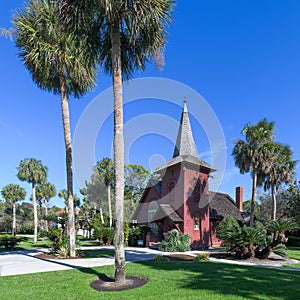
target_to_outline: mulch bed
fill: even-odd
[[[171,261],[193,261],[194,259],[194,257],[190,255],[182,254],[169,254],[164,256],[166,257]]]
[[[120,291],[132,289],[140,287],[146,284],[148,281],[147,279],[142,277],[136,276],[126,276],[126,278],[125,282],[121,283],[116,283],[113,277],[110,277],[103,275],[97,279],[91,282],[90,285],[92,288],[98,291]]]

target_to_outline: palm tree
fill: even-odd
[[[152,59],[156,59],[158,68],[163,64],[162,57],[162,53],[166,40],[166,28],[171,19],[173,0],[158,0],[154,1],[144,0],[139,1],[119,0],[81,1],[59,0],[64,11],[65,19],[72,19],[73,12],[88,7],[97,9],[97,19],[99,26],[100,39],[101,43],[100,52],[100,62],[106,72],[112,76],[113,83],[114,103],[114,151],[115,187],[114,193],[115,197],[115,234],[114,238],[115,252],[115,269],[114,276],[116,282],[120,283],[125,280],[124,224],[124,155],[123,122],[122,79],[130,77],[136,69],[144,71],[146,63]]]
[[[67,182],[68,200],[68,225],[70,237],[70,256],[75,258],[75,227],[73,197],[72,151],[69,109],[68,105],[69,96],[80,97],[95,85],[96,70],[95,66],[98,55],[96,46],[99,42],[98,35],[94,33],[93,28],[96,28],[94,18],[86,18],[83,14],[77,19],[81,22],[84,22],[85,26],[79,26],[75,29],[68,25],[68,21],[61,17],[59,1],[43,0],[30,0],[22,12],[18,13],[13,20],[15,27],[16,44],[19,50],[19,55],[32,76],[33,81],[37,84],[39,88],[50,91],[61,96],[62,115],[66,157]]]
[[[245,134],[245,141],[241,140],[238,140],[235,145],[232,154],[235,160],[235,164],[239,169],[241,174],[247,173],[251,170],[252,180],[252,193],[250,209],[250,226],[253,226],[254,222],[254,212],[256,200],[256,190],[258,182],[258,173],[268,173],[271,166],[269,162],[270,161],[269,157],[270,157],[269,147],[273,142],[274,122],[269,122],[265,119],[261,119],[257,124],[254,125],[246,124],[242,131],[242,134]]]
[[[123,127],[123,112],[122,77],[130,77],[135,69],[144,70],[146,62],[155,57],[159,67],[162,62],[160,59],[165,43],[166,26],[171,19],[171,12],[173,4],[173,0],[148,1],[150,0],[134,1],[123,0],[115,1],[100,1],[99,12],[103,44],[100,50],[100,60],[106,72],[111,74],[113,82],[114,104],[114,154],[115,184],[115,234],[114,238],[115,252],[115,269],[114,276],[116,282],[120,283],[125,280],[125,273],[124,230],[124,150]]]
[[[24,200],[26,196],[26,192],[24,188],[21,187],[17,184],[8,184],[2,189],[1,194],[5,201],[12,204],[13,209],[12,218],[12,236],[15,236],[16,234],[16,202],[22,200]]]
[[[46,230],[47,232],[49,228],[47,219],[48,215],[48,206],[50,199],[56,195],[56,189],[54,185],[52,183],[48,182],[43,182],[39,184],[37,184],[36,189],[36,193],[37,199],[42,199],[40,200],[44,202],[45,211],[46,223]]]
[[[278,191],[282,183],[290,184],[295,174],[296,161],[292,160],[293,153],[291,148],[289,146],[278,143],[270,144],[269,152],[270,150],[270,167],[268,172],[264,176],[264,190],[271,190],[272,200],[273,204],[272,211],[272,220],[276,221],[277,206],[277,202],[275,190]]]
[[[104,183],[107,189],[108,210],[109,212],[109,225],[111,228],[112,224],[112,220],[111,199],[111,188],[114,183],[114,165],[113,161],[109,158],[105,157],[100,162],[99,160],[94,168],[94,169],[99,175],[101,179]]]
[[[48,173],[48,168],[42,165],[42,162],[37,160],[33,158],[29,158],[21,161],[18,167],[18,172],[17,177],[22,181],[26,181],[31,184],[32,188],[32,195],[34,215],[34,244],[37,244],[38,224],[37,208],[36,201],[36,185],[45,181],[46,181]]]

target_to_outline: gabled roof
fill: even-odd
[[[239,221],[243,222],[245,221],[242,214],[238,208],[237,208],[233,199],[227,194],[209,191],[209,198],[210,218],[213,219],[218,220],[222,220],[223,218],[228,216],[232,216]]]
[[[158,209],[154,215],[152,219],[152,222],[155,222],[163,219],[166,217],[170,218],[173,222],[183,222],[183,220],[174,209],[171,205],[165,204],[160,204]]]

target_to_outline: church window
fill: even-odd
[[[199,215],[195,215],[194,218],[194,230],[199,230],[200,220]]]
[[[149,203],[148,210],[148,225],[153,233],[156,233],[158,228],[157,225],[158,224],[152,223],[152,221],[154,216],[158,208],[158,204],[157,201],[152,201]]]

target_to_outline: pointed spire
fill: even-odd
[[[180,124],[179,130],[177,136],[176,145],[174,150],[173,157],[174,158],[178,156],[192,156],[197,157],[197,153],[195,144],[194,139],[192,133],[190,122],[188,114],[187,104],[186,97],[184,98],[183,109]]]

